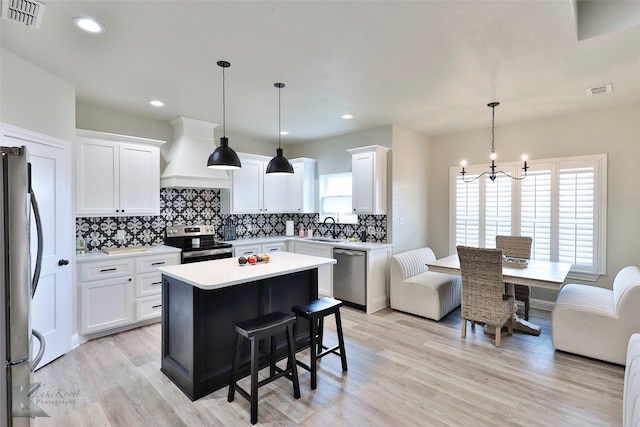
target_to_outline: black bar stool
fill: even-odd
[[[342,371],[347,371],[347,362],[339,308],[343,305],[342,301],[327,297],[323,297],[308,304],[292,306],[292,310],[298,318],[308,319],[310,322],[310,366],[300,361],[296,361],[298,365],[311,372],[311,389],[316,389],[317,383],[317,361],[326,355],[332,353],[341,357]],[[338,345],[330,348],[323,345],[324,318],[331,314],[335,315]]]
[[[292,314],[281,312],[274,312],[260,317],[235,324],[234,328],[238,334],[228,394],[228,401],[233,402],[236,390],[251,403],[251,423],[256,425],[258,416],[258,388],[279,378],[285,376],[293,382],[294,395],[296,399],[300,398],[300,391],[294,353],[294,347],[293,331],[296,319]],[[242,347],[245,338],[250,340],[251,348],[251,359],[249,376],[251,374],[251,390],[249,394],[238,385],[237,381],[247,375],[239,376]],[[270,376],[258,383],[259,359],[259,341],[267,336],[270,340],[270,352],[269,356]],[[288,360],[286,368],[282,369],[276,366],[275,350],[276,346],[274,336],[285,331],[287,336]]]

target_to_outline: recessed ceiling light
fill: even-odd
[[[152,100],[148,102],[150,103],[149,104],[155,107],[163,107],[165,105],[164,102],[163,102],[159,100]]]
[[[290,134],[286,131],[281,131],[280,134],[283,135],[287,135]]]
[[[85,17],[77,17],[73,18],[74,25],[87,32],[94,33],[101,33],[105,32],[105,28],[99,23],[95,20],[91,18]]]
[[[349,119],[353,118],[353,115],[351,114],[343,114],[342,117],[344,119]]]

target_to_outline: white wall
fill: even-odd
[[[504,126],[496,125],[495,143],[499,161],[517,161],[524,152],[532,159],[540,159],[569,156],[608,153],[607,256],[607,275],[598,280],[597,285],[610,288],[615,275],[623,266],[640,264],[640,193],[638,182],[638,160],[640,156],[640,104],[623,107]],[[458,165],[463,158],[473,165],[487,161],[491,142],[490,123],[486,129],[431,138],[431,155],[429,161],[429,236],[430,244],[439,256],[448,254],[449,242],[448,175],[450,166]]]
[[[391,148],[393,135],[391,125],[387,125],[369,130],[336,136],[311,142],[293,145],[285,149],[286,158],[307,157],[317,159],[317,167],[319,175],[324,174],[347,172],[351,172],[351,154],[346,151],[346,149],[373,145],[379,145]]]
[[[8,50],[0,48],[0,122],[12,125],[57,138],[68,141],[74,141],[75,133],[75,87],[42,69],[35,66]]]
[[[388,220],[388,233],[394,246],[393,252],[398,253],[417,248],[427,246],[429,229],[427,225],[428,219],[428,212],[427,193],[429,177],[429,138],[415,132],[393,125],[393,141],[389,161],[391,165],[389,171],[392,175],[391,185],[392,207]],[[442,256],[446,254],[435,253]]]

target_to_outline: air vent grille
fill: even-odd
[[[32,0],[2,0],[2,15],[4,19],[24,24],[26,26],[38,29],[40,26],[46,5],[45,3]]]
[[[612,84],[607,84],[603,85],[589,88],[586,89],[588,96],[592,96],[601,95],[612,92]]]

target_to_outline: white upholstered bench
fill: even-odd
[[[429,271],[425,263],[436,260],[434,252],[430,248],[426,247],[397,254],[391,258],[390,269],[390,305],[392,309],[401,311],[432,319],[437,321],[459,306],[461,302],[461,281],[459,276]]]
[[[615,277],[612,290],[589,285],[569,284],[563,286],[555,302],[551,318],[552,342],[555,349],[577,354],[622,365],[625,364],[627,344],[631,335],[640,332],[640,269],[635,266],[628,266],[620,270]]]
[[[640,425],[640,333],[638,334],[633,334],[629,340],[627,348],[625,373],[623,389],[623,427],[636,427]]]

